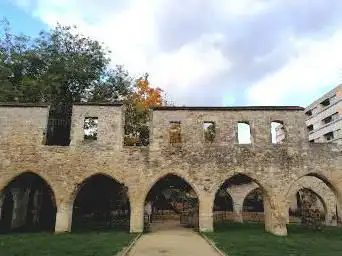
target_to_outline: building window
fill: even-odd
[[[314,128],[312,124],[308,126],[307,125],[307,130],[310,132],[314,130]]]
[[[322,120],[323,124],[327,124],[333,121],[332,116],[329,116],[327,117]]]
[[[326,141],[330,141],[334,139],[334,133],[333,132],[329,132],[329,133],[324,134],[324,137]]]
[[[97,140],[98,130],[98,117],[85,117],[84,122],[84,140]]]
[[[310,110],[309,110],[305,112],[305,115],[309,117],[313,116],[312,115],[312,111]]]
[[[313,139],[308,141],[311,143],[314,143],[316,141]]]
[[[245,121],[240,121],[242,122],[238,122],[237,129],[237,136],[238,144],[251,144],[251,132],[249,122]]]
[[[170,121],[169,133],[170,143],[172,144],[177,143],[181,143],[181,122],[179,121]]]
[[[320,103],[323,107],[329,106],[330,104],[330,99],[328,98],[326,99]]]
[[[271,129],[272,143],[275,144],[280,144],[284,142],[286,138],[286,131],[284,125],[285,124],[281,121],[272,121],[271,124]]]
[[[203,127],[204,137],[206,142],[213,142],[215,138],[216,134],[216,129],[215,122],[210,121],[206,121],[204,122],[203,123]]]

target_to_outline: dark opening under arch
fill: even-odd
[[[130,205],[128,195],[127,187],[108,176],[101,174],[96,174],[86,179],[81,185],[80,189],[77,194],[73,204],[73,210],[72,231],[83,230],[117,229],[129,230],[130,214]]]
[[[145,200],[145,209],[144,225],[145,229],[155,230],[167,228],[173,228],[179,226],[188,227],[198,229],[198,216],[199,206],[198,197],[195,191],[189,183],[179,176],[172,174],[168,174],[159,179],[152,187],[148,193]],[[151,206],[151,219],[148,218],[149,214],[146,207],[149,203]]]
[[[22,232],[45,231],[52,231],[54,230],[56,215],[56,207],[55,198],[52,190],[48,183],[43,178],[36,174],[31,172],[25,172],[16,177],[3,189],[2,193],[4,196],[3,203],[1,208],[2,214],[1,212],[2,225],[4,225],[7,232],[12,231]]]

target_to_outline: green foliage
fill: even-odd
[[[69,141],[68,135],[70,127],[72,102],[113,102],[125,99],[133,90],[133,80],[122,66],[110,67],[109,51],[104,48],[102,44],[97,41],[76,32],[76,27],[58,25],[49,31],[41,31],[37,37],[33,38],[23,35],[12,34],[8,20],[1,21],[2,28],[0,38],[0,101],[7,102],[23,102],[46,103],[50,104],[49,126],[47,139],[51,144],[68,145]],[[62,124],[56,127],[56,123]]]
[[[72,104],[79,102],[115,102],[120,101],[124,102],[126,109],[125,135],[132,137],[130,145],[147,145],[149,141],[149,129],[147,125],[149,118],[148,107],[162,100],[161,90],[150,88],[146,74],[144,78],[134,79],[121,65],[111,68],[110,64],[109,51],[105,49],[102,43],[77,33],[76,27],[58,25],[50,30],[40,32],[38,36],[34,38],[23,35],[16,35],[11,32],[10,25],[7,20],[3,20],[1,24],[0,45],[0,102],[21,102],[50,103],[49,125],[47,133],[47,140],[49,144],[68,145],[71,116]],[[146,99],[140,95],[148,95]],[[142,108],[139,103],[143,104]]]
[[[56,234],[42,233],[18,234],[0,236],[0,255],[7,256],[13,255],[38,256],[58,256],[65,255],[72,256],[87,255],[98,256],[109,255],[116,255],[120,250],[129,245],[129,244],[136,236],[136,234],[130,234],[127,232],[112,229],[111,231],[103,232],[104,231],[84,232],[74,232],[70,234],[54,235]]]
[[[242,224],[234,223],[221,223],[215,226],[215,232],[205,234],[215,242],[216,246],[226,253],[231,256],[246,256],[246,255],[261,256],[323,256],[327,255],[332,256],[337,256],[341,255],[342,237],[342,229],[337,227],[325,227],[320,231],[313,231],[300,225],[288,225],[288,237],[278,237],[269,233],[265,232],[264,224],[256,224],[246,223]]]
[[[306,189],[302,189],[298,192],[299,194],[300,200],[300,204],[301,222],[306,226],[311,229],[321,229],[322,225],[322,219],[324,219],[324,216],[322,216],[320,211],[317,207],[317,204],[318,198],[316,194],[310,190]]]

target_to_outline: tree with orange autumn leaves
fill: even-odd
[[[160,88],[152,88],[148,79],[148,73],[136,80],[135,89],[131,95],[125,100],[125,106],[126,110],[125,115],[125,135],[124,144],[128,146],[135,146],[148,145],[149,141],[149,108],[153,106],[159,106],[168,104],[165,96]]]

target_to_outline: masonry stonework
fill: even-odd
[[[144,224],[143,219],[145,197],[153,185],[167,174],[175,174],[187,181],[197,194],[199,201],[199,230],[204,231],[213,231],[213,205],[216,192],[225,181],[237,174],[245,174],[254,180],[261,188],[264,194],[265,210],[265,230],[277,235],[287,235],[288,209],[288,197],[297,188],[304,177],[316,177],[328,185],[340,206],[342,202],[342,156],[331,144],[308,144],[303,108],[294,107],[234,107],[230,108],[180,107],[159,107],[151,110],[150,137],[150,145],[146,147],[123,147],[124,108],[119,104],[73,105],[70,146],[47,146],[43,144],[49,110],[48,106],[18,105],[2,104],[0,110],[0,191],[17,176],[25,172],[33,172],[42,177],[50,186],[54,194],[57,211],[55,230],[59,232],[68,232],[71,228],[73,202],[84,180],[95,174],[104,174],[127,186],[131,209],[130,232],[142,232]],[[98,117],[98,140],[87,142],[83,140],[83,123],[86,116]],[[252,144],[242,145],[238,144],[236,138],[237,122],[247,121],[251,126]],[[283,121],[287,135],[285,143],[271,144],[271,121]],[[182,143],[169,145],[169,121],[181,121]],[[214,141],[209,143],[204,140],[202,125],[204,121],[214,121],[216,126],[216,136]]]

